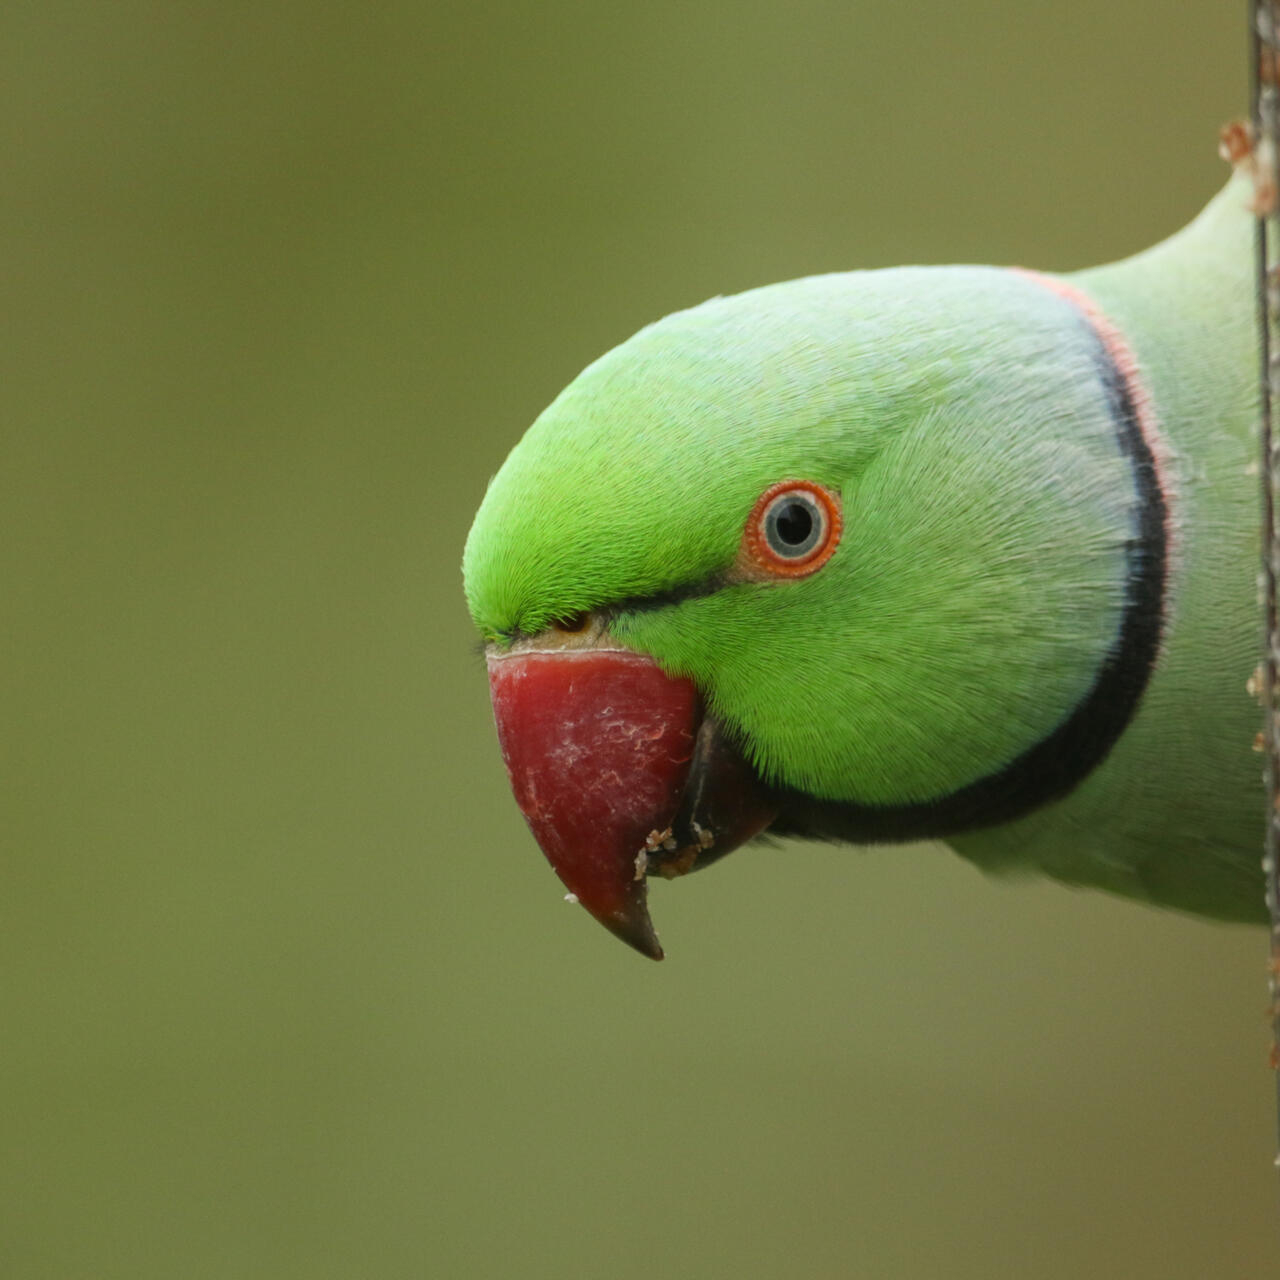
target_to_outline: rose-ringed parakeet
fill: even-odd
[[[1237,178],[1183,231],[1132,259],[1066,276],[970,265],[824,274],[715,299],[652,324],[586,368],[534,423],[490,484],[463,554],[468,607],[484,638],[499,737],[517,799],[535,836],[571,894],[613,932],[655,959],[662,954],[647,913],[645,877],[696,870],[762,832],[862,843],[938,838],[985,869],[1036,868],[1054,877],[1221,919],[1264,920],[1258,708],[1245,690],[1257,651],[1257,500],[1252,468],[1256,373],[1248,184]]]

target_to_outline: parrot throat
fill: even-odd
[[[1086,295],[1062,279],[1019,271],[1077,307],[1122,454],[1129,462],[1135,499],[1131,533],[1125,549],[1125,605],[1114,643],[1100,664],[1092,688],[1053,731],[1002,768],[951,793],[925,802],[886,807],[822,800],[790,788],[776,789],[781,814],[771,827],[778,834],[873,843],[945,837],[1010,821],[1066,796],[1104,760],[1136,712],[1159,654],[1165,616],[1165,600],[1173,534],[1169,495],[1169,456],[1131,351],[1118,330]]]

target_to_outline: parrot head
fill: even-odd
[[[714,300],[651,325],[586,368],[537,419],[490,484],[467,541],[463,565],[468,605],[485,644],[498,735],[516,798],[537,840],[572,897],[617,935],[653,959],[663,955],[646,909],[646,879],[698,870],[765,831],[868,841],[920,838],[1011,817],[1071,785],[1046,744],[1061,746],[1115,648],[1132,571],[1133,469],[1115,432],[1116,398],[1091,328],[1069,301],[1022,275],[990,268],[913,268],[814,277]],[[1081,733],[1107,748],[1095,714]]]

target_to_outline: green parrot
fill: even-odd
[[[518,804],[570,896],[642,953],[663,956],[646,907],[646,878],[695,870],[762,833],[862,844],[937,839],[986,870],[1023,869],[1222,920],[1265,921],[1259,708],[1247,688],[1259,652],[1256,350],[1249,181],[1238,174],[1189,226],[1153,248],[1118,263],[1063,276],[984,266],[913,267],[812,276],[715,299],[653,323],[587,367],[536,420],[489,485],[466,544],[463,567],[469,610],[484,639],[499,738]]]

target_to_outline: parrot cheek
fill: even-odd
[[[611,932],[652,959],[664,955],[648,914],[646,875],[678,876],[715,859],[763,830],[777,813],[748,764],[722,734],[714,717],[705,716],[693,681],[669,676],[652,660],[632,650],[594,647],[530,647],[488,654],[490,686],[499,739],[515,797],[538,844],[571,895]]]

